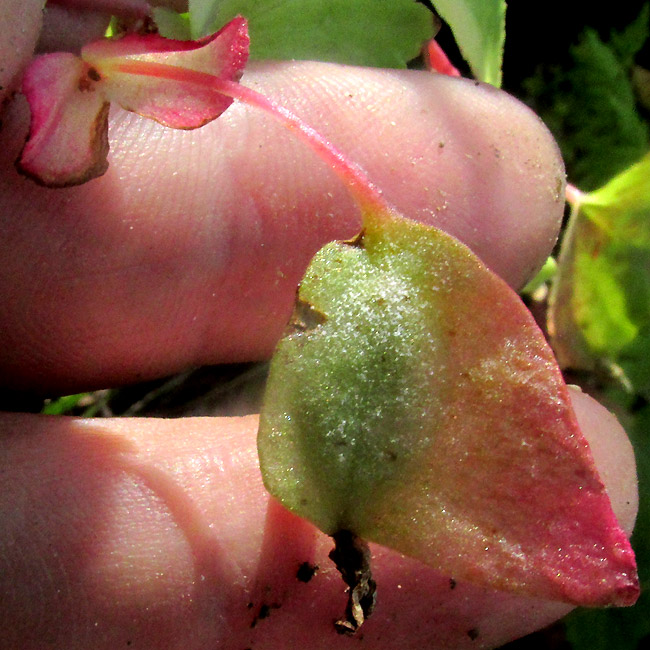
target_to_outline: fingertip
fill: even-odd
[[[634,528],[639,502],[635,457],[632,445],[624,429],[614,414],[593,398],[575,386],[569,386],[569,392],[574,410],[583,434],[588,442],[597,468],[608,492],[612,506],[621,526],[629,536]]]
[[[388,200],[408,217],[440,227],[467,244],[489,267],[516,288],[522,286],[546,260],[556,242],[564,210],[565,171],[559,148],[546,126],[530,108],[503,90],[471,80],[411,71],[369,70],[310,62],[286,64],[264,63],[250,66],[243,80],[291,107],[363,167]],[[324,117],[320,103],[310,101],[304,88],[309,87],[339,110]]]
[[[110,14],[91,8],[80,8],[73,6],[67,6],[49,2],[46,7],[44,14],[44,25],[39,37],[37,49],[39,53],[59,51],[78,52],[89,41],[101,38],[105,33],[110,21]]]
[[[0,537],[0,590],[9,595],[2,613],[10,623],[0,625],[0,641],[14,649],[47,639],[58,647],[112,649],[128,645],[154,649],[174,647],[272,650],[289,647],[331,650],[363,642],[374,650],[437,648],[448,650],[494,647],[549,623],[569,610],[566,605],[538,601],[457,582],[418,562],[373,544],[373,569],[379,585],[378,608],[355,639],[338,636],[332,624],[345,613],[345,586],[328,556],[333,541],[271,499],[262,486],[255,450],[257,417],[166,420],[141,419],[81,420],[20,415],[2,417],[2,495],[3,525]]]
[[[5,0],[0,15],[0,78],[0,109],[5,100],[17,89],[22,69],[26,66],[32,55],[42,26],[42,19],[44,0]]]

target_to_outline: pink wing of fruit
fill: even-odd
[[[198,41],[180,41],[165,39],[157,35],[132,35],[116,40],[103,39],[84,47],[80,58],[68,53],[53,53],[36,58],[27,69],[23,81],[23,90],[32,111],[29,136],[17,164],[18,169],[41,184],[52,187],[62,187],[83,183],[103,174],[107,169],[109,103],[115,101],[124,108],[174,128],[194,129],[220,116],[234,100],[197,81],[197,76],[239,81],[247,61],[249,41],[244,18],[235,18],[217,33]],[[167,72],[164,79],[155,74],[163,66]]]

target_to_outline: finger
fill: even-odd
[[[291,312],[296,287],[312,255],[328,240],[353,237],[359,227],[359,215],[340,179],[305,146],[260,112],[235,104],[214,123],[193,132],[174,131],[115,109],[111,127],[111,162],[107,175],[80,187],[61,190],[40,189],[12,169],[28,124],[24,104],[11,111],[0,147],[0,219],[3,230],[0,290],[6,308],[0,315],[0,330],[5,333],[0,353],[0,376],[10,377],[14,386],[72,390],[168,374],[189,365],[260,359],[269,356]],[[496,89],[425,73],[385,71],[306,62],[253,66],[244,81],[295,111],[364,167],[393,204],[407,216],[436,224],[462,239],[499,273],[517,286],[546,258],[555,239],[562,210],[562,164],[550,135],[529,110]]]
[[[49,0],[45,9],[44,26],[39,39],[38,52],[65,51],[78,52],[85,43],[101,38],[105,33],[112,16],[127,20],[142,21],[150,15],[152,6],[164,6],[181,11],[187,11],[187,2],[183,0],[160,0],[152,2],[145,0]]]
[[[42,24],[42,13],[44,0],[4,0],[0,20],[0,81],[0,110],[3,104],[17,88],[21,72],[31,58]]]
[[[97,11],[116,16],[125,16],[141,17],[148,14],[151,6],[163,6],[173,9],[178,12],[184,12],[188,10],[188,4],[187,0],[153,0],[150,2],[147,0],[50,0],[50,3],[63,7],[83,11]]]
[[[598,402],[575,386],[570,386],[570,395],[573,407],[582,431],[588,440],[594,460],[604,483],[607,487],[612,506],[622,528],[631,536],[638,509],[638,487],[633,448],[625,432],[614,416]]]
[[[0,645],[7,648],[44,647],[113,649],[123,647],[253,649],[310,648],[325,650],[359,643],[336,635],[332,623],[345,609],[344,585],[327,556],[332,541],[270,499],[262,486],[255,452],[256,417],[166,420],[82,420],[6,414],[1,420],[0,499],[3,525],[0,532],[0,593],[4,594],[0,617]],[[374,650],[394,649],[495,647],[547,624],[568,611],[568,606],[483,589],[458,581],[381,547],[372,546],[374,575],[379,586],[376,611],[362,628],[363,641]],[[579,395],[575,397],[579,420],[588,438],[609,436],[608,449],[594,454],[623,525],[630,531],[634,514],[627,504],[635,503],[634,459],[625,435],[614,418],[587,397]]]
[[[98,9],[71,7],[58,4],[48,3],[45,9],[44,18],[44,25],[40,35],[37,47],[37,53],[43,53],[57,51],[79,52],[85,43],[103,37],[110,22],[111,14]]]

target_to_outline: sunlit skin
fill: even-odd
[[[175,131],[112,108],[109,169],[101,179],[60,192],[39,188],[12,169],[28,127],[27,106],[18,100],[5,112],[1,156],[7,172],[0,180],[3,215],[12,222],[14,245],[3,260],[0,278],[10,298],[21,303],[29,285],[40,289],[30,297],[30,312],[49,327],[30,328],[21,335],[24,308],[0,313],[1,322],[9,338],[0,362],[17,386],[56,386],[68,391],[171,373],[188,365],[263,358],[269,355],[291,312],[296,287],[312,255],[328,240],[354,237],[361,223],[352,198],[331,170],[309,148],[260,111],[237,104],[212,123],[196,131]],[[390,202],[406,216],[434,223],[461,239],[513,286],[521,286],[548,256],[556,239],[563,210],[563,168],[555,145],[534,115],[511,98],[488,87],[440,76],[300,63],[250,65],[242,81],[291,109],[361,165]],[[60,277],[79,278],[67,288],[67,309],[61,310],[53,298]],[[85,345],[63,356],[58,349],[72,334]],[[61,260],[56,251],[72,247],[80,253]],[[142,288],[137,300],[120,290],[125,286]],[[35,210],[43,219],[24,219],[25,210]],[[368,129],[368,114],[377,120],[377,129]],[[153,318],[159,321],[154,329],[142,326]],[[43,263],[25,268],[27,261],[37,258]],[[156,158],[156,176],[150,174],[152,158]],[[175,341],[165,356],[157,351]],[[328,109],[336,101],[337,113]]]
[[[295,253],[289,275],[297,276],[323,239],[353,234],[357,219],[349,198],[319,161],[260,116],[236,106],[203,132],[175,133],[116,111],[113,120],[111,171],[105,178],[74,190],[45,190],[17,176],[12,165],[28,124],[25,104],[17,101],[4,114],[1,193],[3,230],[0,290],[4,303],[0,367],[8,385],[64,391],[155,376],[197,363],[261,357],[268,352],[290,304],[290,277],[266,284],[264,301],[254,294],[275,258],[249,255],[256,248]],[[8,595],[0,623],[2,647],[137,647],[287,648],[289,638],[299,647],[340,647],[344,641],[333,633],[330,621],[341,613],[341,582],[326,558],[329,540],[267,499],[256,466],[255,419],[80,421],[8,415],[2,417],[2,511],[0,592]],[[389,123],[404,88],[422,103],[403,116],[403,129],[413,128],[412,146],[423,151],[442,115],[489,108],[492,128],[505,136],[518,123],[517,137],[501,138],[500,156],[509,160],[499,187],[485,187],[479,172],[493,173],[493,161],[477,154],[478,141],[469,141],[462,122],[445,122],[448,143],[457,134],[457,157],[422,158],[413,173],[433,186],[442,163],[445,178],[463,174],[463,152],[475,158],[473,173],[447,188],[448,209],[437,216],[470,245],[493,254],[487,262],[517,286],[545,256],[558,227],[562,205],[552,190],[563,172],[552,141],[536,120],[509,98],[469,83],[423,79],[314,64],[277,65],[254,68],[247,81],[297,111],[357,160],[405,213],[427,213],[416,193],[386,160],[385,151],[398,152],[405,137]],[[533,601],[456,584],[419,564],[375,548],[375,567],[384,585],[381,605],[364,633],[372,648],[472,647],[476,631],[487,648],[543,625],[567,611],[563,605]],[[629,531],[635,515],[636,490],[632,452],[616,420],[585,395],[576,394],[576,410],[622,525]],[[345,86],[358,90],[357,100],[334,117],[326,109]],[[326,185],[329,219],[303,234]],[[360,105],[373,104],[376,129],[356,127]],[[321,568],[309,584],[296,580],[296,570],[305,560]],[[430,106],[434,97],[448,100],[422,126],[421,106]],[[226,281],[231,294],[215,304],[214,294]],[[395,94],[372,101],[379,88],[395,88]],[[227,134],[248,124],[244,140]],[[478,196],[481,212],[462,209]],[[284,192],[269,196],[269,180]]]

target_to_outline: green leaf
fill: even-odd
[[[433,35],[433,26],[430,12],[423,6],[409,0],[224,0],[217,3],[203,0],[190,0],[190,21],[193,38],[203,36],[238,15],[247,17],[251,39],[251,59],[306,59],[344,63],[365,66],[401,68],[418,55],[424,42]]]
[[[622,372],[625,383],[636,392],[650,396],[650,366],[647,361],[650,356],[650,153],[639,162],[612,180],[600,190],[582,196],[574,207],[561,249],[558,272],[551,293],[549,320],[552,344],[562,366],[577,369],[592,370],[600,366]]]
[[[591,221],[602,229],[613,239],[632,242],[644,247],[650,247],[650,228],[647,224],[650,204],[650,153],[624,172],[614,178],[599,190],[589,193],[581,202],[583,212]]]
[[[342,531],[393,548],[461,579],[546,598],[590,605],[634,602],[634,587],[627,581],[634,570],[628,542],[618,525],[570,406],[566,387],[542,334],[516,294],[463,245],[445,233],[391,214],[375,217],[365,214],[363,235],[353,243],[330,243],[315,256],[301,284],[294,319],[273,357],[260,423],[258,447],[265,485],[284,505],[332,535]]]
[[[46,403],[41,412],[47,415],[60,415],[68,413],[74,409],[85,399],[91,394],[88,393],[80,393],[61,397]]]
[[[505,22],[506,4],[504,0],[432,0],[436,10],[451,28],[461,52],[469,64],[474,76],[478,79],[499,87],[502,79],[502,62],[505,37]]]
[[[635,448],[639,481],[640,507],[632,542],[636,555],[642,587],[642,594],[635,606],[624,609],[595,611],[591,610],[580,610],[572,614],[566,621],[567,636],[575,650],[634,650],[645,648],[650,636],[650,407],[646,407],[635,415],[631,423],[627,428]]]
[[[46,400],[45,404],[40,413],[47,415],[75,415],[85,417],[92,417],[105,408],[111,395],[111,391],[103,390],[93,392],[76,394],[59,397],[58,399]]]
[[[166,38],[178,40],[191,40],[192,36],[189,13],[178,13],[170,9],[162,7],[154,7],[152,10],[152,15],[158,29],[159,34]]]
[[[578,44],[571,47],[572,64],[565,68],[556,67],[539,70],[535,77],[527,81],[526,86],[531,96],[529,101],[548,126],[560,144],[570,178],[580,187],[587,190],[595,189],[636,161],[649,149],[648,127],[639,114],[632,79],[634,56],[647,41],[650,31],[650,5],[645,4],[636,19],[625,31],[613,33],[605,43],[594,29],[586,29]]]
[[[221,2],[220,0],[188,0],[188,10],[191,36],[195,39],[205,36],[219,28],[219,9]]]
[[[104,38],[112,38],[116,36],[121,32],[119,24],[119,19],[115,16],[111,16],[109,23],[104,34]]]
[[[544,263],[543,267],[539,271],[520,291],[522,295],[532,295],[541,287],[545,285],[553,278],[557,271],[557,263],[554,257],[550,256]]]

